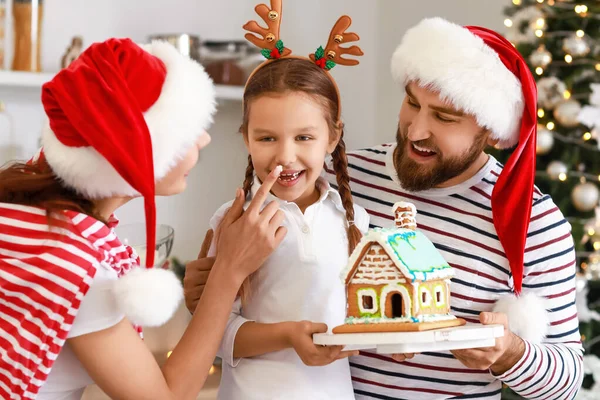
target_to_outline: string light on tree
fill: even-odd
[[[538,66],[535,70],[536,74],[538,75],[542,75],[544,72],[543,68],[539,67]]]
[[[551,121],[549,122],[548,122],[546,126],[548,130],[553,130],[555,127],[555,123]]]
[[[569,54],[566,54],[564,58],[567,63],[571,63],[573,61],[573,57]]]
[[[537,29],[544,30],[546,30],[547,26],[546,24],[546,20],[543,18],[538,18],[535,23]]]
[[[521,5],[521,0],[512,0],[513,4],[519,6],[517,5]]]
[[[585,5],[576,5],[574,10],[575,10],[576,13],[582,15],[580,16],[584,16],[586,15],[588,11],[588,7]]]
[[[584,227],[586,234],[582,240],[583,243],[591,242],[593,244],[600,243],[600,205],[595,208],[595,217],[590,219],[585,225]]]
[[[541,108],[539,109],[538,110],[537,114],[539,118],[543,118],[545,115],[545,111]],[[538,128],[539,130],[539,127]]]
[[[592,138],[592,136],[591,132],[585,132],[583,136],[583,140],[588,141]]]
[[[513,25],[513,23],[511,19],[505,19],[504,21],[504,25],[507,27],[512,27]]]

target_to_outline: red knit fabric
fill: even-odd
[[[480,38],[499,55],[501,62],[520,80],[525,105],[521,121],[519,133],[519,142],[511,155],[495,185],[492,195],[493,222],[499,238],[509,262],[514,282],[514,290],[516,294],[521,294],[524,269],[523,261],[526,238],[531,214],[536,161],[537,116],[536,118],[537,91],[535,81],[525,61],[520,54],[510,42],[495,32],[481,27],[466,26],[469,31]]]
[[[144,50],[128,39],[112,39],[91,46],[67,68],[58,73],[51,81],[42,86],[42,102],[49,119],[51,129],[62,144],[74,147],[92,147],[111,164],[122,177],[128,183],[144,197],[147,232],[147,249],[146,266],[151,267],[154,262],[156,215],[155,202],[155,183],[152,144],[149,130],[143,115],[159,98],[166,75],[166,68],[162,61]]]

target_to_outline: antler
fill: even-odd
[[[271,9],[264,4],[260,4],[255,7],[256,13],[268,24],[266,29],[262,27],[255,21],[248,21],[243,28],[262,37],[259,37],[249,33],[245,34],[245,38],[256,46],[264,50],[266,49],[273,53],[276,49],[279,56],[271,56],[266,58],[277,58],[291,54],[291,50],[282,46],[284,45],[280,40],[280,30],[282,6],[282,0],[271,0]]]
[[[308,57],[323,68],[328,70],[337,64],[352,66],[359,64],[359,61],[355,59],[342,58],[341,55],[347,54],[357,56],[365,55],[359,47],[355,45],[345,48],[339,46],[343,43],[355,42],[359,40],[359,36],[355,33],[345,33],[350,26],[352,21],[349,16],[344,15],[338,19],[330,33],[328,42],[325,49],[319,48],[316,53],[313,53]],[[324,61],[319,62],[320,59]]]

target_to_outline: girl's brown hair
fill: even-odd
[[[264,65],[252,75],[246,86],[243,102],[243,121],[239,131],[247,136],[251,101],[265,94],[282,94],[288,92],[302,92],[312,97],[321,104],[332,136],[339,134],[339,142],[332,155],[333,168],[335,172],[338,189],[348,222],[348,251],[350,255],[362,237],[361,233],[354,223],[354,207],[349,183],[348,164],[345,145],[343,138],[343,124],[338,119],[340,107],[337,88],[331,78],[318,66],[308,59],[292,58],[283,58]],[[243,187],[247,198],[249,196],[253,182],[254,171],[251,157],[249,155]],[[249,281],[247,278],[242,287],[242,298],[249,293]]]
[[[44,158],[40,157],[37,161],[30,163],[14,162],[0,168],[0,203],[8,203],[40,207],[47,210],[50,224],[52,213],[58,213],[64,210],[71,210],[84,213],[102,221],[96,212],[94,203],[63,184],[60,179],[56,176]]]

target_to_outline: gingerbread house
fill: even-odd
[[[453,270],[443,258],[430,240],[422,233],[416,230],[416,211],[414,205],[403,202],[394,204],[395,227],[391,229],[376,228],[368,231],[354,251],[342,276],[347,289],[347,313],[346,324],[334,329],[334,333],[365,331],[398,331],[421,330],[461,325],[466,322],[450,314],[450,279],[453,275]]]

